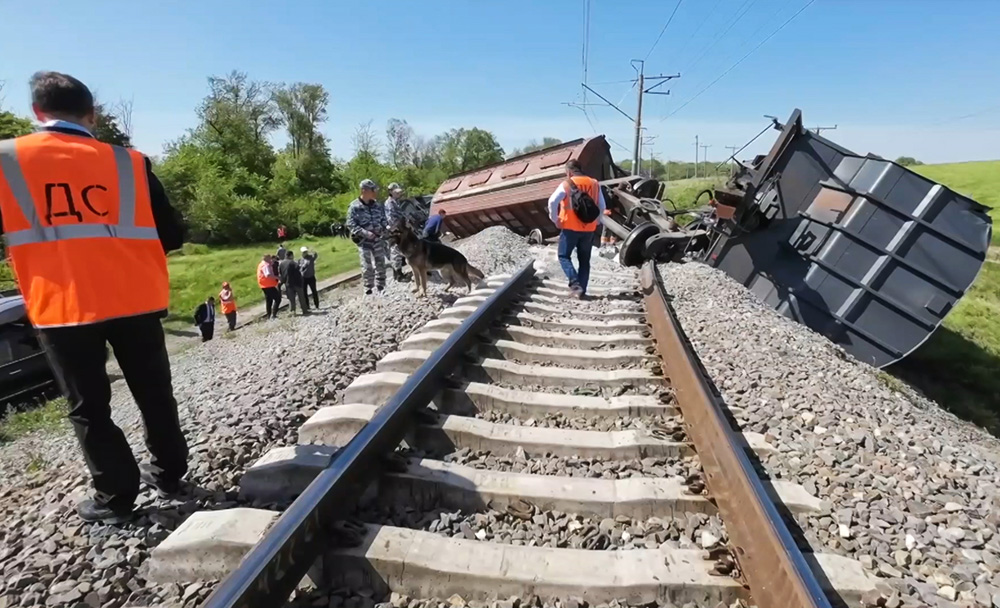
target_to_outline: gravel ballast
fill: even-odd
[[[57,606],[196,605],[213,589],[210,581],[183,585],[147,585],[141,572],[149,551],[194,511],[237,506],[236,483],[246,467],[273,446],[295,444],[297,427],[321,406],[338,404],[340,392],[358,375],[374,371],[375,361],[395,349],[402,340],[462,294],[461,289],[446,295],[441,284],[431,283],[427,299],[410,294],[412,283],[398,284],[390,280],[384,294],[365,297],[357,284],[322,295],[323,308],[312,316],[291,318],[286,311],[278,321],[258,323],[171,357],[174,386],[181,419],[191,450],[189,480],[196,487],[190,500],[172,502],[156,499],[151,491],[141,493],[137,520],[121,527],[83,524],[75,515],[75,503],[90,493],[90,484],[77,443],[69,429],[24,437],[0,449],[0,606]],[[523,239],[503,228],[490,228],[456,246],[487,275],[515,271],[533,255]],[[139,415],[123,382],[117,382],[112,399],[115,420],[127,434],[138,458],[145,459]],[[28,473],[28,463],[41,463],[39,472]]]
[[[763,467],[772,478],[795,481],[826,502],[827,513],[796,516],[811,550],[845,554],[859,560],[871,573],[887,582],[879,606],[1000,606],[1000,501],[998,467],[999,441],[985,432],[962,421],[906,388],[900,393],[881,371],[859,362],[825,338],[775,312],[721,272],[698,263],[659,267],[682,325],[728,405],[745,408],[738,420],[744,431],[762,432],[778,452],[764,458]]]

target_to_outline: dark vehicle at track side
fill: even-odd
[[[26,317],[23,300],[20,295],[5,295],[0,298],[0,406],[17,401],[21,398],[32,395],[53,385],[53,377],[35,331]]]

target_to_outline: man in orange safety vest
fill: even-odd
[[[591,252],[593,247],[594,235],[606,206],[602,191],[598,181],[583,174],[582,168],[578,160],[570,160],[566,166],[566,178],[555,190],[548,200],[550,220],[561,230],[558,246],[558,260],[568,280],[571,296],[578,298],[585,297],[589,281]],[[585,223],[578,217],[571,204],[571,192],[575,188],[587,195],[598,207],[597,219]],[[579,268],[574,268],[571,256],[575,249]]]
[[[91,91],[78,79],[56,72],[38,72],[30,79],[33,112],[42,126],[36,133],[0,142],[0,212],[7,249],[28,316],[37,331],[56,379],[69,403],[69,416],[93,479],[94,497],[78,504],[77,512],[85,521],[120,522],[131,517],[141,481],[155,488],[161,496],[179,493],[187,467],[188,450],[173,394],[170,366],[160,319],[167,312],[169,293],[166,251],[181,248],[184,228],[144,155],[132,149],[101,143],[94,138],[95,108]],[[150,462],[139,467],[123,432],[113,422],[110,409],[111,387],[105,368],[106,344],[110,344],[145,423]]]

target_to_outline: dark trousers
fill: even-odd
[[[96,502],[117,509],[126,509],[133,505],[139,490],[138,466],[123,432],[112,421],[110,403],[111,389],[106,370],[106,344],[110,343],[125,379],[144,421],[146,446],[151,454],[150,464],[155,478],[166,483],[177,482],[187,471],[187,444],[179,423],[176,401],[173,397],[170,366],[159,315],[149,314],[72,327],[46,329],[39,331],[40,339],[57,381],[69,403],[69,416],[93,479]]]
[[[227,320],[229,330],[231,331],[236,328],[237,316],[237,311],[229,312],[224,314]]]
[[[310,289],[311,290],[315,309],[319,307],[319,301],[317,283],[315,276],[311,277],[303,277],[304,284],[303,289],[305,299],[308,299]]]
[[[289,301],[289,311],[294,314],[296,310],[296,302],[298,301],[304,314],[309,312],[309,306],[306,298],[304,289],[302,285],[298,285],[294,286],[286,284],[285,288],[287,297]]]
[[[595,231],[583,232],[563,229],[560,233],[558,248],[558,259],[571,287],[578,285],[585,294],[589,281],[591,253]],[[571,253],[576,250],[579,265],[579,269],[575,269],[572,262]]]
[[[266,303],[266,316],[270,318],[276,318],[280,304],[281,296],[279,289],[276,287],[261,288],[265,297]]]
[[[202,342],[206,342],[212,339],[214,335],[214,330],[215,326],[214,322],[204,322],[199,325],[200,331],[202,335]]]

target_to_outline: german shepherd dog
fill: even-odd
[[[426,297],[427,277],[430,270],[439,270],[448,283],[446,290],[464,284],[470,293],[473,285],[484,279],[483,273],[471,265],[462,253],[441,243],[427,241],[422,239],[403,222],[395,222],[387,232],[387,240],[398,247],[412,270],[415,284],[413,292]]]

